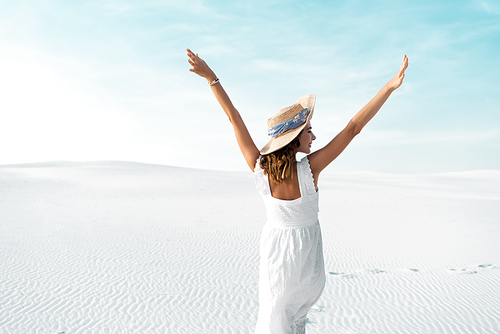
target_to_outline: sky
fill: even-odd
[[[116,160],[208,169],[242,171],[248,169],[235,141],[231,126],[204,79],[190,72],[185,50],[188,46],[207,62],[214,71],[244,120],[259,149],[268,141],[266,123],[268,118],[304,94],[316,94],[317,100],[312,124],[316,139],[312,150],[325,146],[398,70],[404,55],[409,57],[409,65],[403,85],[393,94],[375,117],[328,169],[332,172],[367,171],[410,173],[436,173],[475,170],[500,170],[500,1],[274,1],[155,1],[151,0],[135,1],[0,1],[0,165],[52,161],[83,161]]]

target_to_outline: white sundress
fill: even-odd
[[[267,215],[267,221],[262,232],[260,244],[259,298],[259,307],[258,318],[254,334],[300,334],[305,333],[306,314],[319,298],[325,285],[325,276],[321,232],[318,219],[319,203],[308,158],[304,157],[297,165],[297,172],[301,197],[294,200],[282,200],[272,197],[268,178],[263,172],[258,162],[254,171],[256,185],[265,203]]]

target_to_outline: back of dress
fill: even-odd
[[[297,162],[297,172],[301,197],[294,200],[283,200],[275,198],[272,196],[269,184],[269,180],[267,176],[257,163],[254,174],[257,188],[262,196],[266,206],[267,218],[267,223],[278,226],[301,227],[307,226],[316,223],[318,219],[318,214],[319,208],[318,199],[319,195],[315,188],[312,174],[309,163],[308,158],[304,157],[300,162]]]
[[[255,332],[260,334],[269,333],[304,333],[307,313],[321,295],[325,282],[325,277],[321,233],[318,217],[318,193],[315,188],[313,178],[308,159],[306,156],[297,165],[297,172],[301,197],[294,200],[282,200],[272,197],[268,178],[257,163],[254,174],[257,187],[265,202],[267,215],[267,221],[263,229],[260,244],[259,301],[259,313]]]

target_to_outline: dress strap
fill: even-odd
[[[264,171],[260,166],[260,155],[259,158],[256,163],[254,170],[254,178],[256,186],[258,190],[261,195],[270,195],[271,193],[270,191],[268,178],[265,174],[264,176]]]
[[[309,161],[307,156],[300,160],[297,164],[297,171],[298,175],[301,194],[313,195],[317,193],[314,183],[313,175],[311,170]]]

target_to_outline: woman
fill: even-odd
[[[257,187],[266,204],[267,220],[262,233],[260,247],[259,297],[259,311],[255,334],[272,334],[305,333],[306,314],[321,295],[325,282],[325,278],[321,234],[318,218],[318,181],[321,171],[335,159],[374,116],[393,92],[402,84],[408,60],[405,54],[400,70],[350,121],[344,129],[325,147],[311,154],[311,146],[316,137],[312,131],[311,120],[314,112],[315,96],[311,94],[301,97],[290,106],[283,108],[268,120],[268,130],[271,140],[259,151],[255,145],[239,113],[234,107],[215,74],[198,55],[187,49],[188,61],[192,67],[190,71],[195,73],[207,80],[214,94],[233,126],[238,144],[249,167],[254,173]],[[300,161],[296,161],[295,156],[299,151],[308,155]]]

